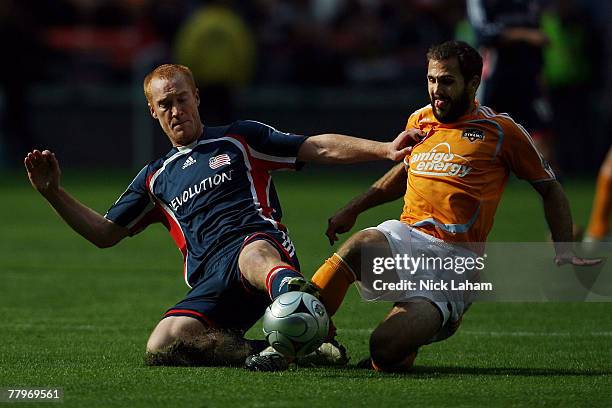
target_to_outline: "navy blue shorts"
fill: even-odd
[[[238,258],[241,250],[246,244],[259,240],[265,240],[271,243],[279,252],[283,260],[299,270],[299,264],[295,250],[287,234],[281,231],[259,232],[237,238],[216,252],[212,258],[207,264],[207,270],[182,301],[178,303],[164,314],[164,318],[171,316],[187,316],[196,318],[208,326],[222,329],[226,329],[243,333],[262,317],[267,307],[271,302],[270,298],[266,292],[253,288],[240,271],[238,265]]]

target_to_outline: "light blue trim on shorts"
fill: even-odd
[[[410,226],[417,227],[428,225],[433,225],[447,232],[454,233],[464,233],[468,231],[475,222],[479,215],[481,205],[479,204],[476,210],[468,222],[464,224],[445,224],[438,221],[433,218],[429,218],[416,222]]]

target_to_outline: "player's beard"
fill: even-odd
[[[446,113],[441,114],[437,111],[435,107],[435,103],[434,99],[430,97],[430,101],[433,109],[432,109],[434,116],[439,122],[444,123],[450,123],[455,121],[462,116],[468,113],[472,102],[470,98],[466,89],[464,89],[463,93],[457,98],[449,101],[450,107]]]

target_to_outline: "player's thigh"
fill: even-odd
[[[299,262],[295,253],[295,249],[289,237],[284,232],[261,232],[253,235],[246,240],[240,251],[238,259],[238,268],[243,277],[253,286],[258,289],[265,289],[265,279],[270,270],[278,266],[287,266],[299,270]]]
[[[147,352],[157,352],[169,346],[177,340],[188,340],[204,333],[210,328],[199,320],[195,318],[187,316],[168,316],[161,320],[150,335],[147,344]]]
[[[241,270],[260,271],[269,271],[271,267],[282,261],[281,255],[274,245],[265,240],[257,240],[246,245],[241,251],[239,257],[239,266]]]
[[[422,298],[413,298],[406,302],[396,303],[390,312],[372,333],[370,339],[370,349],[374,358],[378,356],[385,360],[400,360],[407,354],[415,350],[420,346],[428,343],[438,333],[442,326],[443,319],[438,307],[428,299]]]

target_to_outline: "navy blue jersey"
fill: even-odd
[[[273,169],[294,169],[298,166],[297,153],[306,137],[280,132],[269,126],[255,121],[238,121],[228,126],[218,127],[205,127],[202,136],[190,146],[174,148],[163,157],[144,167],[117,201],[104,216],[119,225],[129,228],[131,236],[155,222],[163,222],[185,258],[184,273],[186,282],[191,288],[205,272],[207,259],[228,242],[257,231],[286,231],[281,223],[282,211],[270,174]]]

